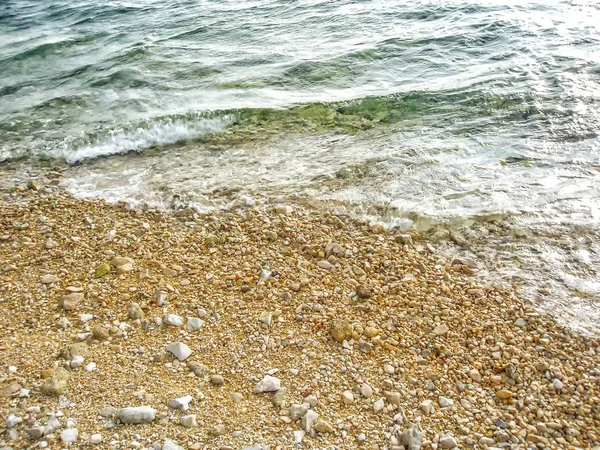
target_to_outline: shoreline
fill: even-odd
[[[429,245],[327,213],[294,208],[238,209],[198,215],[186,209],[173,214],[125,209],[101,201],[79,200],[57,189],[33,185],[41,191],[30,190],[0,204],[2,288],[0,296],[3,365],[0,369],[0,407],[2,423],[11,415],[22,420],[0,434],[0,447],[25,448],[46,441],[52,449],[65,429],[78,429],[74,448],[89,448],[100,433],[98,448],[149,448],[170,438],[184,448],[290,448],[301,438],[300,448],[398,448],[412,423],[422,428],[422,448],[509,448],[535,444],[539,448],[590,448],[600,445],[600,353],[598,339],[573,332],[521,302],[513,292],[474,278],[470,266],[434,253]],[[121,425],[111,409],[148,406],[157,411],[151,424]],[[253,394],[253,389],[267,374],[278,378],[285,392]],[[36,427],[46,427],[52,414],[62,426],[38,439],[27,440]],[[168,344],[183,342],[193,353],[182,362],[167,351]],[[189,395],[193,397],[188,412],[169,408],[169,401]],[[182,417],[195,414],[197,426],[182,425]]]

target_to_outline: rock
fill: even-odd
[[[367,285],[362,284],[357,286],[356,290],[356,294],[358,298],[363,299],[367,299],[371,297],[371,288]]]
[[[293,431],[293,442],[295,445],[299,445],[302,441],[306,433],[304,430],[297,430]]]
[[[349,405],[353,403],[354,401],[354,396],[352,392],[350,391],[344,391],[342,395],[342,400],[345,405]]]
[[[169,439],[168,439],[164,441],[162,448],[162,450],[185,450],[175,442]]]
[[[100,278],[106,275],[111,272],[111,268],[110,264],[106,263],[101,263],[103,264],[98,265],[95,270],[94,273],[95,278]]]
[[[40,439],[44,434],[45,427],[41,426],[36,426],[26,430],[27,433],[30,439],[35,440]]]
[[[319,416],[316,412],[312,410],[308,410],[304,416],[302,418],[302,426],[305,432],[308,433],[310,432],[314,424],[318,418]]]
[[[440,395],[438,402],[441,408],[445,408],[450,407],[454,405],[454,401],[451,399],[441,396]]]
[[[320,433],[332,433],[334,432],[334,428],[327,422],[321,419],[317,419],[314,423],[312,427],[314,430]]]
[[[518,318],[514,323],[514,325],[520,328],[522,328],[527,327],[528,323],[525,319],[521,318]]]
[[[89,362],[84,368],[85,371],[88,372],[93,372],[96,370],[97,366],[98,365],[94,362]]]
[[[148,406],[142,406],[138,407],[131,407],[119,409],[117,413],[117,416],[120,421],[125,424],[145,424],[150,423],[155,420],[156,410]]]
[[[188,366],[193,373],[198,377],[202,378],[203,377],[207,374],[208,370],[207,366],[203,364],[196,362],[188,362]]]
[[[61,425],[58,419],[53,415],[51,415],[47,422],[45,427],[44,430],[44,436],[46,436],[52,434],[56,431],[61,428]]]
[[[61,357],[69,361],[73,360],[76,356],[80,356],[85,358],[89,349],[89,345],[83,342],[79,343],[71,344],[61,350]]]
[[[395,391],[389,392],[391,391],[384,391],[384,395],[386,399],[389,403],[393,405],[398,406],[402,403],[401,402],[402,397],[400,392]]]
[[[210,376],[210,380],[213,385],[217,385],[218,386],[223,385],[225,381],[223,376],[215,374]]]
[[[84,293],[72,293],[67,295],[63,295],[59,300],[59,306],[68,311],[72,311],[83,301],[84,297]]]
[[[259,321],[264,324],[268,327],[270,327],[272,322],[273,313],[271,312],[263,312],[260,314]]]
[[[368,384],[364,383],[361,387],[361,395],[366,398],[371,398],[373,394],[373,389]]]
[[[96,326],[92,328],[92,335],[96,340],[100,341],[104,341],[108,339],[110,335],[108,328],[107,328],[100,326]]]
[[[43,284],[50,284],[59,282],[60,280],[58,276],[53,274],[45,274],[40,278],[40,282]]]
[[[70,373],[65,369],[59,366],[54,372],[51,378],[47,379],[43,385],[41,390],[43,394],[47,395],[56,396],[62,395],[66,391],[68,384]]]
[[[266,375],[254,388],[253,392],[255,393],[274,392],[278,391],[281,387],[281,382],[279,378],[268,375]]]
[[[511,391],[503,389],[498,391],[497,390],[496,397],[502,400],[507,400],[512,398],[513,397],[513,393]]]
[[[281,407],[285,400],[285,396],[288,390],[284,387],[283,386],[280,390],[274,393],[271,400],[273,404],[279,407]]]
[[[182,397],[170,400],[168,404],[169,407],[183,412],[187,411],[189,408],[189,403],[193,402],[193,397],[189,395],[187,395]]]
[[[316,397],[314,395],[310,395],[306,397],[305,396],[304,403],[308,403],[311,408],[313,408],[317,405],[318,401]]]
[[[338,342],[342,342],[352,337],[352,327],[350,323],[346,320],[342,319],[337,319],[332,322],[330,331],[332,338]]]
[[[459,445],[458,444],[455,438],[449,435],[444,435],[440,437],[439,442],[440,446],[443,448],[455,448]]]
[[[185,427],[188,428],[192,428],[197,426],[197,419],[195,414],[191,414],[191,415],[182,416],[180,419],[180,424]]]
[[[226,430],[225,426],[223,424],[219,424],[214,427],[215,428],[209,429],[208,434],[212,436],[222,436],[224,433],[225,435]]]
[[[408,426],[406,430],[402,433],[400,441],[406,450],[420,450],[422,445],[422,431],[420,427],[411,423]]]
[[[16,425],[23,422],[23,419],[14,415],[15,414],[12,414],[8,416],[8,417],[5,424],[6,428],[12,428]]]
[[[8,398],[18,394],[20,392],[21,386],[16,382],[14,382],[1,388],[0,389],[0,398]]]
[[[373,410],[375,414],[376,414],[382,411],[385,405],[384,400],[382,399],[378,399],[373,405]]]
[[[70,428],[72,429],[67,429],[62,431],[60,435],[62,443],[68,444],[74,442],[78,439],[78,429],[76,428]]]
[[[192,353],[192,351],[187,345],[180,342],[174,342],[176,343],[171,343],[167,345],[167,351],[174,355],[179,361],[185,361]]]
[[[127,310],[128,316],[131,320],[143,320],[145,319],[145,315],[142,309],[138,303],[132,303],[128,306]]]
[[[80,355],[77,355],[76,357],[75,355],[70,363],[70,367],[72,368],[76,368],[80,367],[83,363],[84,361],[84,357]]]
[[[428,399],[422,402],[419,406],[419,407],[424,414],[428,415],[432,413],[433,411],[433,406],[434,404],[432,400]]]
[[[118,268],[125,265],[132,265],[134,264],[134,260],[130,258],[124,257],[119,257],[117,256],[111,260],[111,264],[117,268]]]
[[[186,329],[189,331],[196,331],[205,326],[205,322],[199,318],[192,317],[188,317],[186,325]]]
[[[329,261],[325,260],[321,260],[317,262],[317,266],[325,270],[331,271],[334,267]]]
[[[102,435],[100,434],[92,434],[90,438],[90,443],[94,445],[100,444],[102,441]]]
[[[243,394],[238,392],[235,392],[233,395],[233,397],[234,403],[238,404],[242,402],[244,397],[243,398]]]
[[[158,306],[162,306],[164,305],[166,301],[168,296],[167,292],[163,290],[160,290],[155,293],[154,298]]]
[[[106,418],[110,418],[114,417],[117,413],[117,411],[115,408],[111,407],[106,407],[104,408],[103,408],[100,414],[102,417]]]
[[[345,251],[344,247],[339,244],[330,242],[326,244],[325,249],[325,257],[328,258],[332,255],[339,258],[344,256],[345,255]]]
[[[559,390],[563,389],[564,385],[560,380],[555,378],[555,379],[552,380],[552,384],[555,389],[558,390]]]
[[[163,323],[166,325],[177,327],[182,327],[184,322],[183,318],[180,316],[173,314],[168,314],[163,317]]]
[[[477,369],[471,369],[469,373],[469,377],[474,381],[478,383],[482,382],[481,381],[481,375]]]
[[[310,407],[306,404],[292,404],[290,407],[289,412],[290,418],[295,421],[303,417],[307,412],[309,408]]]
[[[447,325],[445,324],[439,324],[441,325],[437,325],[433,330],[433,333],[437,336],[443,336],[448,333],[449,329]]]

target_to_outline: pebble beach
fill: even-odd
[[[130,209],[127,204],[77,199],[55,186],[60,174],[48,173],[47,178],[4,196],[0,209],[0,449],[50,448],[147,449],[334,449],[405,450],[458,448],[505,449],[559,449],[600,448],[600,352],[598,339],[566,329],[481,274],[477,261],[439,254],[434,245],[417,234],[394,233],[335,213],[285,205],[235,208],[201,215],[188,208],[171,213]]]

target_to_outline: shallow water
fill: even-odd
[[[506,0],[394,2],[370,1],[90,1],[81,2],[8,0],[0,4],[0,154],[5,184],[36,172],[41,165],[68,164],[63,184],[77,195],[172,209],[191,205],[202,211],[242,203],[291,201],[339,210],[402,229],[417,229],[432,235],[448,225],[468,237],[468,247],[454,247],[442,238],[439,247],[476,257],[497,278],[518,286],[532,301],[578,328],[596,333],[600,330],[598,300],[600,284],[597,231],[600,214],[600,137],[600,8],[595,1],[510,1]]]

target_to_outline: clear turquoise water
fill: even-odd
[[[535,239],[514,243],[503,235],[480,240],[470,254],[500,255],[497,269],[505,279],[515,276],[546,286],[556,295],[536,300],[574,318],[590,329],[600,322],[596,303],[600,290],[600,248],[597,231],[600,224],[600,4],[593,0],[351,1],[229,0],[147,0],[127,1],[5,0],[0,3],[0,162],[0,175],[8,180],[21,173],[30,177],[40,164],[67,164],[64,185],[77,195],[165,207],[193,206],[203,210],[231,205],[236,202],[301,201],[336,209],[402,228],[427,228],[439,222],[465,226],[482,217],[507,216],[512,224],[539,233]]]

